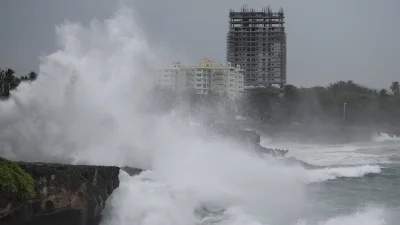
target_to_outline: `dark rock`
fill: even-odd
[[[119,174],[120,168],[109,166],[71,165],[18,162],[20,167],[32,176],[35,181],[36,198],[32,200],[27,200],[23,201],[2,196],[0,198],[0,224],[5,225],[37,225],[94,225],[99,224],[101,217],[101,212],[105,205],[106,200],[119,185]],[[130,168],[133,175],[139,174],[139,169]]]
[[[140,169],[126,166],[125,167],[121,167],[121,170],[125,171],[127,173],[131,176],[134,176],[139,174],[144,170]]]
[[[234,124],[224,123],[214,123],[209,127],[215,132],[214,135],[232,139],[238,142],[247,146],[251,149],[255,150],[259,153],[266,154],[270,154],[270,155],[283,157],[287,154],[288,150],[266,148],[260,145],[261,138],[259,133],[252,130],[245,130]]]

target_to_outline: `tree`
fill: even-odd
[[[379,97],[382,98],[386,98],[388,95],[388,91],[385,89],[381,89],[379,93]]]
[[[11,90],[17,88],[20,82],[20,80],[15,76],[15,72],[13,69],[9,68],[5,69],[7,70],[1,70],[0,81],[0,94],[2,98],[7,98],[9,95]]]
[[[0,80],[4,79],[5,73],[6,71],[2,69],[0,69]]]
[[[26,81],[33,81],[37,79],[38,75],[38,74],[33,71],[32,71],[26,76],[21,76],[19,77],[15,76],[15,72],[14,70],[10,68],[5,68],[7,69],[0,69],[0,97],[3,98],[8,98],[10,94],[10,90],[11,91],[17,88],[21,82]]]
[[[284,95],[283,97],[287,100],[294,101],[298,99],[298,91],[297,87],[294,86],[289,84],[284,87]]]
[[[4,89],[5,83],[5,77],[6,71],[2,69],[0,69],[0,98],[4,97],[5,95]]]
[[[394,94],[395,96],[399,95],[400,90],[400,86],[398,81],[394,81],[394,83],[393,81],[390,87],[390,89]]]
[[[12,69],[8,68],[5,72],[5,77],[4,79],[8,82],[10,82],[15,79],[15,75],[14,77],[15,71]]]
[[[29,80],[33,81],[37,79],[38,75],[38,74],[33,71],[31,71],[31,73],[30,71],[28,75],[29,79]]]

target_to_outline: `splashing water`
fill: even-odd
[[[383,208],[375,207],[377,208],[370,207],[366,207],[363,211],[359,211],[355,213],[349,215],[341,216],[327,220],[328,221],[323,221],[316,223],[308,223],[303,220],[299,221],[296,225],[356,225],[360,224],[375,225],[383,225],[387,224],[385,220],[385,211]]]
[[[379,142],[392,141],[400,141],[400,138],[395,135],[390,135],[387,133],[383,133],[382,131],[380,134],[376,133],[372,136],[372,140],[375,142]]]
[[[312,170],[307,173],[309,175],[309,179],[307,179],[311,182],[319,182],[334,179],[341,177],[362,177],[367,174],[376,174],[381,172],[381,168],[378,166],[363,165],[365,166],[349,167],[328,168]]]
[[[225,140],[217,139],[205,141],[201,138],[202,128],[190,126],[190,119],[175,112],[161,117],[150,110],[154,102],[147,93],[155,86],[155,71],[162,61],[149,46],[144,35],[136,24],[129,9],[121,9],[110,19],[103,22],[94,21],[87,27],[73,23],[66,23],[56,28],[60,46],[59,50],[43,59],[37,81],[32,84],[22,84],[7,102],[0,104],[0,148],[5,150],[1,156],[21,160],[120,165],[127,165],[152,169],[136,177],[130,177],[124,173],[120,173],[121,185],[109,199],[105,210],[104,225],[121,225],[136,224],[145,225],[168,224],[175,225],[208,224],[252,225],[265,224],[295,224],[304,210],[314,203],[306,191],[307,184],[345,176],[362,176],[368,173],[380,173],[380,167],[309,171],[299,166],[289,166],[273,158],[261,159],[245,151],[241,147]],[[336,224],[334,219],[325,224]]]
[[[129,151],[139,151],[150,147],[153,143],[148,137],[150,132],[155,132],[153,125],[159,123],[160,118],[154,118],[141,110],[152,102],[147,102],[145,94],[153,85],[152,76],[150,68],[157,65],[143,35],[133,21],[130,11],[126,9],[118,12],[115,17],[103,22],[93,21],[88,29],[79,24],[67,23],[57,28],[57,34],[61,49],[45,58],[40,67],[40,77],[33,85],[22,84],[11,100],[0,105],[1,115],[1,123],[0,140],[6,151],[5,156],[12,158],[31,160],[61,160],[68,157],[71,162],[86,161],[90,163],[113,164],[120,161],[129,154],[125,154],[126,146],[130,146]]]

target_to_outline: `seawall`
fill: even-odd
[[[12,197],[0,196],[0,224],[5,225],[74,225],[95,225],[99,224],[101,217],[101,213],[105,205],[106,200],[119,185],[119,180],[118,176],[121,169],[119,167],[107,166],[71,165],[17,162],[17,164],[27,173],[31,175],[35,182],[35,186],[36,198],[29,200],[21,200]],[[123,169],[132,175],[138,174],[143,170],[126,167]]]

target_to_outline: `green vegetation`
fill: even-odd
[[[316,122],[321,122],[342,123],[344,120],[346,125],[372,125],[376,124],[393,125],[400,125],[398,118],[400,114],[400,83],[395,81],[388,85],[388,89],[375,90],[356,83],[350,80],[348,81],[341,81],[325,86],[318,86],[309,88],[297,87],[293,85],[287,85],[283,88],[277,88],[273,87],[252,89],[245,92],[243,99],[232,104],[228,99],[226,94],[219,94],[210,92],[208,95],[200,95],[195,93],[194,90],[188,90],[184,93],[179,94],[172,90],[167,88],[156,87],[155,91],[149,94],[156,102],[151,107],[162,111],[169,110],[182,106],[182,103],[190,104],[191,113],[202,112],[201,108],[206,109],[207,112],[214,114],[216,109],[223,109],[233,115],[233,111],[238,109],[240,114],[260,120],[265,122],[279,124],[289,124],[293,122],[297,122],[305,124]],[[0,99],[8,99],[11,90],[16,89],[21,82],[31,82],[37,79],[38,75],[34,72],[30,72],[27,76],[15,76],[15,71],[8,68],[4,70],[0,68]]]
[[[0,195],[12,198],[23,199],[30,199],[35,198],[36,194],[34,187],[35,182],[30,175],[23,171],[17,164],[6,159],[0,157]]]
[[[36,80],[36,79],[38,75],[34,72],[33,71],[27,74],[29,75],[25,76],[21,76],[19,77],[15,76],[15,72],[13,69],[7,68],[5,69],[0,69],[0,98],[8,98],[10,94],[10,90],[11,91],[17,88],[21,82],[28,82]]]
[[[339,81],[326,87],[319,86],[308,88],[299,88],[292,85],[287,85],[282,89],[272,87],[270,88],[259,88],[248,91],[241,105],[241,112],[247,116],[266,121],[273,122],[281,124],[294,122],[311,123],[316,121],[331,122],[335,123],[344,121],[348,124],[386,124],[395,125],[399,123],[398,117],[400,114],[400,91],[399,82],[395,81],[390,86],[390,91],[383,89],[378,91],[350,81]]]
[[[227,100],[227,96],[210,93],[207,95],[196,94],[193,90],[181,94],[175,93],[172,89],[158,87],[156,93],[153,97],[158,100],[156,106],[163,109],[171,110],[175,107],[179,107],[182,102],[190,104],[190,109],[194,112],[200,112],[201,115],[207,112],[214,116],[218,116],[216,112],[222,108],[225,113],[222,117],[238,114],[266,123],[278,125],[309,124],[318,124],[323,125],[331,124],[352,125],[385,126],[400,126],[400,120],[397,119],[400,115],[400,83],[396,81],[389,85],[387,89],[376,90],[356,83],[350,80],[348,81],[339,81],[326,86],[318,86],[307,88],[291,85],[287,85],[283,88],[273,87],[266,87],[250,89],[245,90],[243,98],[234,103]],[[232,113],[237,109],[239,113]]]

